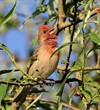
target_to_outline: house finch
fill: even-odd
[[[49,77],[55,70],[57,66],[59,58],[59,52],[55,53],[51,58],[51,56],[55,49],[58,47],[57,36],[55,35],[53,30],[50,30],[50,27],[45,25],[43,25],[39,28],[38,39],[38,44],[39,44],[34,54],[33,53],[33,58],[34,58],[37,60],[33,62],[32,60],[28,70],[28,74],[33,77],[33,80],[43,80]]]
[[[51,58],[51,56],[54,51],[58,46],[57,37],[54,32],[54,30],[52,30],[49,26],[45,25],[43,25],[39,28],[38,35],[38,46],[34,53],[32,57],[33,59],[32,59],[29,67],[28,68],[27,74],[33,78],[33,80],[38,81],[42,81],[48,78],[55,70],[57,66],[59,58],[59,51],[55,53]],[[28,89],[24,87],[17,97],[14,100],[14,102],[18,103],[17,102],[23,103],[24,102],[27,95],[27,93]],[[36,60],[33,60],[34,58]]]

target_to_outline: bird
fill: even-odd
[[[49,26],[45,25],[43,25],[39,27],[38,34],[38,46],[35,50],[32,56],[29,67],[27,69],[27,74],[35,81],[44,81],[46,79],[55,71],[58,64],[60,53],[58,50],[51,58],[52,53],[58,48],[58,43],[57,38],[58,38],[55,34],[55,30]],[[18,103],[19,105],[19,106],[25,101],[27,94],[29,90],[29,87],[28,89],[26,85],[25,87],[22,87],[21,92],[14,98],[13,102]]]

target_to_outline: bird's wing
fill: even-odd
[[[38,52],[40,48],[40,46],[38,46],[36,50],[35,48],[35,50],[32,57],[31,58],[29,66],[27,69],[27,74],[28,74],[30,67],[33,65],[36,60],[38,60]]]

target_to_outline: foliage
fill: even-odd
[[[59,73],[56,77],[60,80],[64,75],[64,80],[61,82],[57,83],[55,79],[54,80],[55,82],[52,89],[48,86],[44,87],[34,87],[31,95],[34,100],[25,101],[23,109],[26,107],[26,110],[35,110],[39,108],[45,110],[49,109],[50,110],[54,110],[56,107],[56,110],[63,110],[61,109],[67,110],[67,108],[69,108],[73,110],[77,110],[92,109],[97,110],[97,108],[100,108],[100,53],[100,17],[98,13],[93,16],[91,16],[91,12],[99,3],[95,0],[78,0],[77,3],[77,8],[76,17],[84,18],[81,20],[82,21],[75,24],[74,35],[71,43],[71,39],[73,30],[73,24],[69,26],[67,26],[63,29],[59,31],[59,36],[62,41],[60,44],[59,48],[55,50],[51,56],[52,57],[59,49],[61,54],[60,63],[61,68],[57,67]],[[16,58],[12,51],[4,44],[0,42],[0,51],[2,51],[6,53],[10,60],[12,65],[14,65],[14,68],[10,70],[0,68],[0,103],[2,110],[8,110],[10,106],[11,102],[11,97],[13,97],[16,91],[20,85],[21,84],[32,83],[32,81],[31,77],[27,75],[25,71],[17,64]],[[47,0],[40,0],[39,4],[35,11],[33,11],[31,15],[26,17],[26,15],[24,15],[25,20],[21,24],[19,28],[21,32],[23,29],[21,28],[27,27],[28,30],[32,25],[33,27],[35,23],[37,27],[37,23],[32,20],[37,19],[37,22],[41,22],[48,25],[52,25],[58,20],[59,12],[58,14],[59,8],[59,4],[61,0],[48,0],[48,2],[45,1]],[[0,14],[0,28],[4,27],[5,32],[6,34],[6,30],[11,29],[8,25],[10,24],[11,28],[15,28],[20,25],[19,24],[18,13],[15,19],[18,21],[15,26],[12,22],[16,22],[13,18],[13,16],[16,12],[16,8],[18,4],[16,1],[10,11],[6,14],[2,13],[3,17]],[[73,21],[74,16],[75,18],[75,5],[74,0],[69,0],[71,1],[66,0],[64,10],[66,14],[66,18],[65,22],[69,23]],[[19,71],[24,74],[23,75],[23,79],[18,79],[15,77],[13,77],[13,74],[17,72],[14,71]],[[37,38],[34,38],[32,42],[34,42],[32,44],[35,48],[35,46],[37,42]],[[2,74],[6,74],[6,78],[2,79]],[[46,15],[46,19],[42,19],[42,15]],[[69,54],[69,50],[71,50],[71,54]],[[68,68],[66,72],[66,69],[68,63]],[[70,49],[70,46],[72,46],[72,49]],[[19,85],[16,86],[17,82]],[[68,61],[69,58],[69,63]]]

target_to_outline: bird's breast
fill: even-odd
[[[51,57],[53,51],[52,48],[43,46],[43,48],[42,46],[40,50],[39,48],[38,54],[38,58],[37,59],[34,63],[30,68],[29,71],[29,75],[30,75],[34,78],[32,79],[39,80],[43,80],[48,78],[55,70],[57,66],[59,58],[59,55],[56,54],[55,56],[55,54]]]

